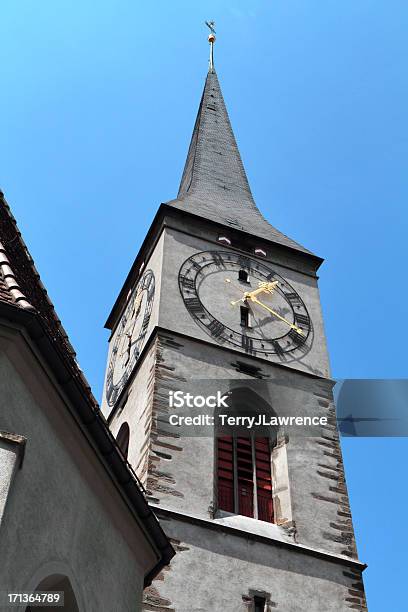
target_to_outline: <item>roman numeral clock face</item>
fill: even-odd
[[[145,272],[130,296],[126,307],[118,326],[109,364],[106,385],[106,397],[109,405],[113,406],[119,397],[139,357],[145,341],[153,304],[155,289],[155,280],[153,272],[149,269]]]
[[[300,296],[288,282],[267,265],[240,254],[228,251],[206,251],[194,255],[185,261],[179,272],[179,286],[186,308],[199,326],[219,343],[238,347],[253,355],[258,354],[265,357],[276,355],[284,360],[296,351],[304,353],[308,350],[308,339],[311,334],[311,321],[305,305]]]

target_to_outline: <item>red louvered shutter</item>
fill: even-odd
[[[218,463],[217,467],[218,485],[218,508],[233,513],[234,511],[234,475],[233,452],[233,440],[232,436],[218,437]]]
[[[238,492],[239,514],[250,517],[254,517],[253,502],[253,473],[252,450],[251,440],[248,438],[237,438],[237,463],[238,485]]]
[[[272,490],[271,467],[271,460],[269,442],[268,438],[255,438],[255,445],[256,472],[257,486],[258,520],[273,522],[274,518],[273,511]]]
[[[219,437],[217,442],[218,450],[217,474],[218,478],[218,508],[232,513],[236,512],[242,516],[254,517],[254,476],[253,453],[254,449],[256,473],[257,519],[263,521],[270,522],[274,521],[272,494],[271,461],[269,438],[257,438],[253,441],[249,438],[237,437],[236,442],[236,463],[238,508],[235,508],[234,493],[234,442],[231,436]]]

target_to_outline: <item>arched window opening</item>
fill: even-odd
[[[123,455],[127,460],[128,454],[129,443],[130,431],[129,426],[127,422],[123,422],[120,428],[116,438],[117,443]]]
[[[77,600],[70,581],[68,577],[60,574],[56,574],[49,576],[40,582],[35,591],[39,592],[44,591],[63,592],[63,606],[59,605],[49,605],[49,602],[46,606],[38,605],[34,607],[29,606],[26,608],[26,612],[58,612],[62,610],[65,612],[79,612]]]
[[[216,475],[217,483],[217,506],[218,510],[241,515],[272,523],[274,518],[272,478],[272,452],[276,442],[277,431],[271,427],[249,433],[247,429],[233,430],[226,428],[218,431],[216,447],[217,459],[217,471]],[[271,416],[275,414],[270,405],[251,389],[239,387],[231,392],[230,405],[232,412],[235,416],[258,416],[263,414]]]

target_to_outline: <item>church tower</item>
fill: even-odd
[[[211,59],[177,198],[160,206],[106,324],[111,333],[102,409],[122,451],[144,485],[150,503],[178,554],[145,592],[144,610],[152,612],[270,612],[276,610],[331,612],[366,609],[362,575],[365,565],[358,560],[333,403],[332,388],[317,280],[321,259],[273,227],[260,213],[252,196],[213,63],[214,31],[209,36]],[[293,415],[317,417],[324,425],[312,435],[300,435],[280,426],[264,427],[260,434],[252,431],[219,430],[209,425],[203,434],[178,423],[169,428],[170,415],[188,415],[188,409],[171,403],[177,391],[216,396],[218,391],[228,398],[228,415]],[[219,423],[217,408],[212,408],[213,423]]]

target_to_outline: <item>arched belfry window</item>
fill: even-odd
[[[120,428],[116,438],[117,443],[123,455],[127,458],[128,454],[129,443],[130,431],[129,426],[127,422],[123,422]]]
[[[272,449],[276,439],[276,434],[274,430],[264,435],[257,433],[255,429],[250,433],[246,429],[237,431],[231,430],[231,435],[218,435],[216,449],[217,457],[217,509],[228,512],[242,515],[268,522],[274,522],[271,462]],[[256,416],[262,413],[271,413],[271,407],[256,394],[251,391],[239,389],[236,394],[239,399],[234,404],[233,391],[231,404],[232,412],[236,415]]]

